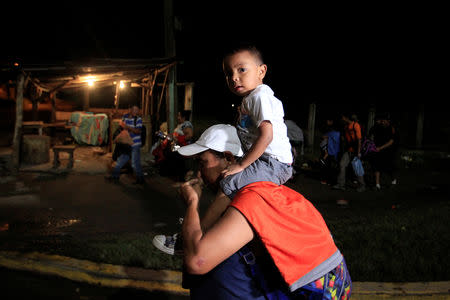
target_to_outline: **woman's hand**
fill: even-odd
[[[199,199],[201,198],[203,183],[201,177],[198,177],[191,179],[182,184],[180,188],[181,193],[185,201],[186,205],[198,204]]]

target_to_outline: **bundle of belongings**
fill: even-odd
[[[74,125],[71,129],[71,133],[75,140],[79,144],[100,145],[107,142],[108,136],[109,121],[106,114],[97,114],[86,112],[72,112],[70,119],[71,123]]]

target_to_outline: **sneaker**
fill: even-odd
[[[157,248],[165,253],[170,255],[174,255],[175,253],[175,245],[177,238],[178,234],[175,234],[171,236],[161,235],[156,235],[153,239],[153,245]]]
[[[332,187],[332,188],[336,190],[340,190],[345,191],[345,187],[339,184],[337,184]]]
[[[398,179],[393,179],[395,180],[392,180],[391,184],[394,185],[396,185],[398,183],[397,180]]]
[[[376,190],[379,191],[381,190],[381,188],[380,184],[376,184]]]

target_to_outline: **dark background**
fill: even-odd
[[[449,97],[444,89],[445,59],[448,21],[444,19],[442,7],[418,3],[350,4],[308,6],[291,1],[222,1],[196,2],[174,0],[176,51],[181,62],[177,68],[179,82],[195,81],[194,106],[196,118],[213,117],[220,121],[229,121],[231,104],[239,101],[227,90],[221,68],[222,49],[235,42],[252,42],[261,49],[269,69],[265,82],[271,86],[277,97],[283,101],[286,113],[305,127],[309,103],[316,102],[328,115],[342,111],[365,111],[369,105],[375,104],[378,111],[417,111],[416,103],[434,103],[426,108],[437,113],[439,118],[446,117],[440,114],[442,102]],[[26,3],[7,3],[3,5],[1,23],[4,33],[2,38],[1,59],[20,59],[25,63],[46,61],[50,62],[91,58],[152,58],[164,56],[164,27],[163,0],[142,3],[128,2],[118,3],[93,1],[89,2],[51,3],[40,2]]]

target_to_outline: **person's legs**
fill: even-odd
[[[113,170],[112,175],[113,178],[118,179],[120,176],[121,169],[123,168],[130,158],[131,157],[127,154],[121,154],[117,159],[116,164]]]
[[[374,172],[375,178],[375,180],[376,188],[379,189],[381,188],[380,181],[380,175],[381,175],[380,171],[376,171]]]
[[[249,184],[260,181],[269,181],[279,185],[286,183],[292,176],[293,167],[291,165],[282,163],[273,158],[265,156],[262,156],[242,171],[238,173],[225,177],[220,183],[220,184],[223,191],[231,200],[240,189]]]
[[[337,186],[343,188],[345,187],[346,175],[346,169],[348,166],[350,162],[350,154],[349,152],[345,152],[342,156],[339,164],[340,170],[337,179]]]
[[[336,183],[337,171],[337,166],[338,164],[335,157],[329,155],[326,160],[326,167],[324,168],[325,172],[324,177],[323,177],[327,184],[332,185],[333,185]]]
[[[141,165],[140,151],[141,151],[140,147],[134,147],[133,146],[131,155],[132,163],[132,168],[133,168],[136,175],[137,181],[137,182],[141,182],[143,181],[143,177]]]
[[[304,297],[299,299],[311,299],[330,300],[334,299],[345,300],[350,298],[352,290],[352,283],[351,278],[349,273],[344,258],[341,263],[335,268],[320,278],[314,281],[309,283],[304,286],[293,292],[294,299],[298,299],[298,298],[294,296],[302,296]]]

